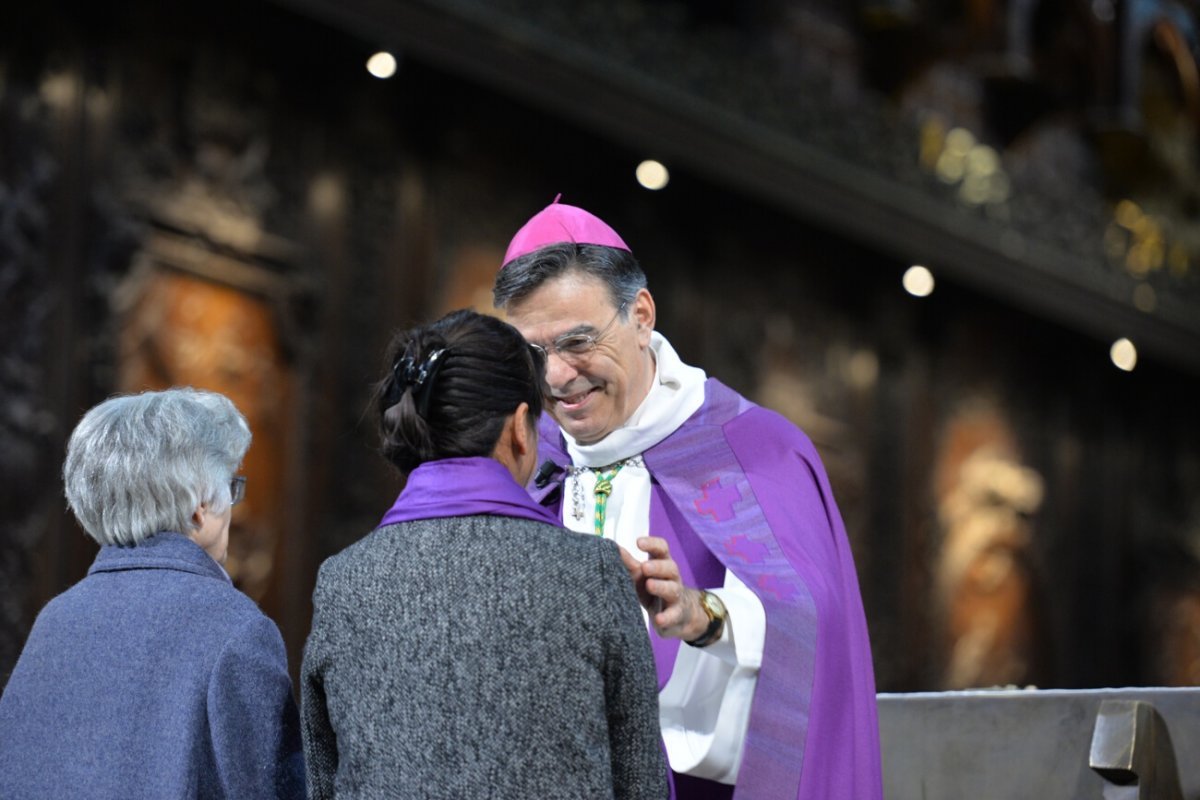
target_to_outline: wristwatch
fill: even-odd
[[[699,648],[705,647],[720,638],[727,618],[727,611],[719,596],[706,590],[700,590],[700,604],[708,618],[709,623],[703,634],[699,637],[686,643],[691,646]]]

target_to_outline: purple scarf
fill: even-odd
[[[413,520],[478,515],[504,516],[532,520],[561,527],[561,522],[552,512],[534,502],[525,490],[517,483],[505,466],[489,457],[469,457],[438,460],[424,463],[411,472],[405,487],[381,521],[379,527]]]

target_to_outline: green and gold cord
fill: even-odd
[[[597,481],[594,489],[595,503],[595,534],[603,537],[608,499],[612,492],[612,482],[626,462],[621,460],[610,471],[605,472],[600,469],[593,470],[597,477]]]

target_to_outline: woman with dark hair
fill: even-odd
[[[302,718],[311,797],[502,798],[661,798],[667,795],[666,770],[658,733],[657,687],[649,641],[631,580],[612,542],[565,531],[522,488],[534,471],[544,363],[514,328],[492,317],[459,310],[432,324],[401,333],[394,338],[378,393],[382,454],[408,478],[404,489],[375,531],[322,564],[314,596],[314,618],[302,668]]]

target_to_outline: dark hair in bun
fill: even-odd
[[[467,310],[457,310],[431,324],[396,333],[388,347],[387,370],[377,389],[382,454],[405,475],[426,461],[457,457],[491,456],[505,421],[523,401],[529,405],[531,425],[535,425],[542,412],[543,359],[512,326],[496,318]]]

